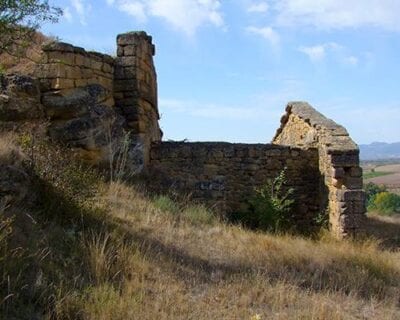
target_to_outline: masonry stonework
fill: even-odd
[[[318,150],[319,160],[319,169],[322,179],[319,186],[321,195],[320,207],[327,210],[332,232],[339,238],[353,235],[359,231],[365,218],[365,194],[363,190],[362,170],[359,165],[359,149],[349,136],[345,128],[326,118],[305,102],[292,102],[287,105],[286,113],[281,119],[281,125],[272,141],[276,144],[294,146],[309,150],[314,148]]]
[[[163,142],[152,145],[150,165],[156,185],[164,190],[176,191],[190,195],[192,199],[202,202],[220,213],[228,214],[246,209],[247,202],[254,193],[254,188],[263,186],[269,179],[273,179],[284,169],[287,177],[287,188],[293,187],[295,191],[294,195],[296,200],[294,211],[299,226],[307,227],[311,225],[319,211],[319,191],[314,182],[319,180],[318,159],[317,150],[304,150],[300,148],[280,146],[271,144],[236,144],[220,142],[199,142],[195,143],[179,142]]]
[[[127,126],[132,133],[132,139],[143,146],[143,161],[146,167],[149,161],[150,146],[152,142],[161,140],[162,133],[158,124],[159,116],[157,101],[157,78],[152,56],[155,54],[155,47],[152,43],[152,38],[144,32],[132,32],[123,34],[117,36],[117,56],[115,66],[114,84],[115,88],[114,94],[116,106],[127,121]]]
[[[34,79],[21,75],[0,76],[0,131],[15,127],[19,122],[43,119],[48,125],[48,135],[55,141],[70,148],[84,161],[105,168],[113,168],[113,162],[121,151],[125,153],[124,162],[130,174],[147,173],[153,174],[153,185],[164,191],[170,189],[189,194],[196,200],[204,203],[220,212],[228,213],[244,209],[249,198],[256,188],[275,177],[285,168],[288,186],[295,189],[295,204],[294,213],[300,225],[310,225],[317,215],[324,211],[328,213],[332,232],[339,238],[358,233],[365,217],[365,195],[362,189],[362,171],[359,165],[359,150],[345,129],[322,115],[305,102],[289,103],[272,144],[252,144],[161,142],[162,134],[158,123],[159,117],[157,101],[157,77],[153,60],[155,49],[151,37],[144,32],[129,32],[117,36],[117,54],[115,58],[61,42],[53,42],[43,46],[43,53],[37,66]]]

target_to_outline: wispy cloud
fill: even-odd
[[[247,11],[251,13],[264,13],[268,11],[269,7],[268,3],[264,1],[265,2],[262,2],[252,3],[248,6]]]
[[[72,22],[73,20],[73,18],[69,7],[65,7],[63,10],[63,18],[69,22]]]
[[[310,47],[303,46],[299,47],[299,51],[307,55],[311,61],[316,62],[321,61],[325,58],[326,50],[325,46],[323,45],[317,45],[313,46],[308,46]]]
[[[269,42],[272,46],[276,47],[279,45],[280,39],[279,34],[271,27],[260,27],[250,26],[246,28],[246,31],[256,35],[260,36]]]
[[[274,9],[278,14],[277,22],[282,25],[303,26],[310,26],[322,29],[332,29],[353,28],[369,26],[376,27],[391,31],[400,31],[400,25],[398,22],[398,14],[400,11],[400,1],[392,0],[326,0],[322,1],[308,0],[274,0]]]
[[[354,66],[358,65],[360,59],[355,56],[348,53],[348,49],[341,45],[337,43],[333,42],[326,43],[309,46],[300,46],[297,50],[308,56],[311,62],[316,63],[322,62],[329,54],[333,54],[334,58],[341,63],[345,65]]]
[[[72,6],[76,12],[79,18],[80,23],[83,25],[87,25],[87,22],[86,17],[89,10],[90,12],[91,7],[90,4],[86,4],[85,0],[70,0]],[[71,17],[72,19],[72,14]]]
[[[193,36],[200,27],[208,24],[217,27],[224,27],[224,20],[220,9],[221,5],[219,0],[138,0],[107,0],[108,5],[114,5],[120,10],[132,16],[141,23],[146,22],[149,17],[157,17],[164,20],[175,29],[182,31],[189,36]]]

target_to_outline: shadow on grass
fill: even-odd
[[[388,217],[375,215],[369,215],[366,220],[364,227],[364,231],[367,236],[377,239],[383,249],[396,250],[400,250],[400,214]]]

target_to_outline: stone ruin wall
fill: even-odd
[[[49,135],[55,140],[70,146],[85,160],[93,164],[107,166],[107,162],[113,157],[115,146],[109,146],[123,143],[124,136],[128,135],[134,146],[129,148],[132,165],[136,167],[133,171],[142,171],[149,161],[150,148],[151,142],[161,140],[162,133],[158,125],[159,116],[157,102],[157,78],[153,60],[155,49],[151,37],[144,32],[131,32],[117,36],[117,58],[95,52],[87,52],[82,48],[60,42],[53,42],[43,46],[43,53],[34,74],[38,78],[41,92],[41,101],[43,105],[46,117],[50,120]]]
[[[81,48],[66,43],[58,42],[53,42],[42,47],[43,53],[34,75],[39,79],[42,93],[52,92],[57,91],[60,95],[66,94],[73,89],[86,86],[90,84],[99,84],[108,91],[107,98],[103,103],[111,107],[114,105],[113,92],[114,80],[114,59],[110,56],[95,52],[88,52]]]
[[[158,124],[159,117],[157,95],[157,77],[154,65],[153,58],[155,54],[155,47],[152,43],[152,38],[143,32],[135,32],[118,35],[117,39],[117,55],[115,67],[114,88],[115,105],[126,120],[129,131],[134,133],[132,138],[144,147],[143,160],[145,165],[149,163],[150,146],[153,141],[160,141],[162,137],[162,133]]]
[[[220,142],[200,142],[196,143],[178,142],[163,142],[154,144],[151,151],[150,169],[156,186],[162,189],[190,195],[192,199],[203,203],[221,213],[228,214],[246,209],[246,202],[254,193],[254,188],[264,185],[268,179],[273,179],[286,167],[287,186],[295,189],[294,195],[296,200],[294,211],[297,215],[296,219],[300,226],[308,227],[314,220],[319,211],[319,191],[315,186],[315,182],[319,180],[318,159],[316,150],[304,150],[300,148],[280,146],[269,144],[236,144]]]
[[[49,135],[57,141],[76,150],[83,160],[96,165],[107,164],[114,153],[110,145],[119,144],[128,133],[129,139],[127,166],[132,173],[145,172],[155,173],[154,184],[164,190],[170,189],[191,194],[193,198],[226,213],[244,209],[246,200],[256,187],[275,177],[286,167],[289,186],[294,187],[297,200],[295,211],[300,224],[311,224],[316,215],[327,210],[332,231],[339,238],[357,233],[365,216],[365,195],[362,189],[362,171],[359,165],[359,151],[345,129],[323,116],[306,103],[298,102],[289,104],[272,144],[254,145],[249,144],[161,142],[162,133],[158,125],[159,116],[157,102],[157,77],[153,61],[155,50],[151,37],[144,32],[130,32],[117,36],[117,57],[92,52],[64,43],[54,42],[43,47],[43,54],[35,74],[39,80],[40,90],[34,79],[12,76],[1,80],[0,105],[1,128],[13,127],[9,123],[43,117],[49,122]]]
[[[319,169],[322,179],[319,184],[321,199],[320,207],[328,212],[331,231],[339,238],[353,235],[359,231],[365,218],[365,193],[363,189],[362,170],[359,165],[359,149],[349,136],[345,128],[328,119],[304,102],[292,102],[287,105],[286,113],[281,120],[281,125],[272,142],[278,145],[296,146],[304,149],[317,148],[319,157]]]

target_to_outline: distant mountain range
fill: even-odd
[[[400,159],[400,142],[390,143],[374,142],[370,144],[363,144],[359,145],[360,151],[360,160],[370,160],[391,159],[396,159],[396,158]]]

